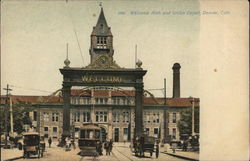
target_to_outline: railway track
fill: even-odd
[[[96,156],[82,156],[79,161],[99,161],[98,157]]]
[[[121,151],[116,148],[114,148],[117,152],[126,158],[131,161],[135,161],[121,152]],[[121,159],[116,156],[113,152],[112,150],[113,157],[114,156],[117,160],[122,161]]]

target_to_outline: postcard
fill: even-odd
[[[21,1],[13,0],[1,0],[1,117],[1,160],[22,160],[39,158],[44,161],[99,160],[177,160],[226,161],[230,160],[245,161],[249,160],[249,23],[249,3],[245,0],[171,0],[123,1],[105,0],[101,1],[81,0],[25,0]]]

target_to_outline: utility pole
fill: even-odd
[[[5,148],[7,148],[7,142],[8,130],[8,126],[7,128],[8,124],[7,122],[8,120],[8,101],[10,93],[9,92],[13,90],[11,89],[10,89],[8,84],[7,83],[7,88],[3,88],[5,91],[6,89],[6,101],[5,99],[6,104],[6,108],[5,121]]]
[[[163,121],[164,125],[163,123],[164,129],[164,144],[166,140],[166,139],[168,135],[168,130],[167,132],[168,127],[167,114],[167,109],[166,111],[167,106],[166,91],[166,78],[164,78],[164,110],[163,117],[164,123]]]
[[[11,127],[10,131],[10,135],[13,137],[14,137],[14,133],[13,124],[13,112],[12,103],[12,99],[13,98],[9,97],[10,103],[10,129]]]
[[[195,100],[193,97],[191,103],[192,101],[192,136],[196,135],[195,134],[194,127],[194,120],[195,122],[194,117],[194,108]]]

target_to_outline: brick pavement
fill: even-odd
[[[166,160],[173,161],[183,161],[186,159],[182,159],[161,153],[160,154],[158,159],[157,160],[154,153],[152,159],[149,154],[150,153],[145,153],[146,158],[138,158],[133,155],[129,147],[130,143],[114,143],[114,146],[113,151],[110,156],[106,156],[104,150],[103,153],[105,155],[97,157],[96,160],[107,161],[132,161],[130,160],[139,161],[155,161],[153,160],[161,161],[168,161]],[[79,148],[73,149],[70,151],[66,151],[64,150],[66,149],[57,147],[57,142],[53,142],[51,148],[46,147],[46,152],[44,153],[44,157],[39,159],[41,161],[78,161],[93,160],[93,158],[91,157],[82,157],[76,153],[80,152]],[[16,149],[2,149],[2,152],[3,160],[13,159],[19,161],[36,161],[38,160],[36,156],[32,156],[31,158],[27,159],[19,158],[22,157],[23,151]],[[164,151],[163,147],[159,150]]]

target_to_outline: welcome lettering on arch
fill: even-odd
[[[120,83],[122,82],[122,78],[117,76],[82,76],[82,82],[90,83],[93,82],[103,82],[116,83]]]

